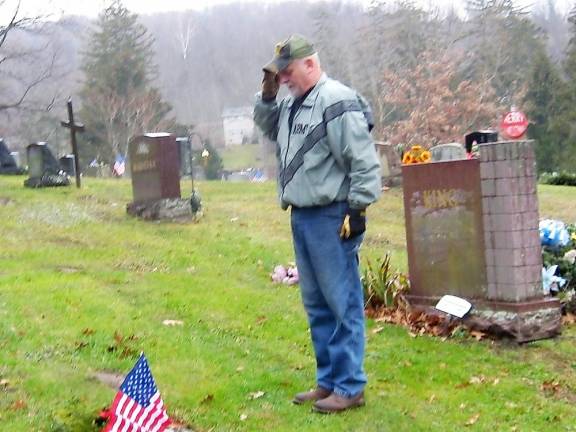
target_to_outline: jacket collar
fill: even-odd
[[[312,107],[317,96],[320,88],[325,84],[328,79],[326,73],[322,73],[322,74],[319,80],[312,90],[308,95],[304,101],[303,101],[301,106],[306,107]],[[293,96],[289,96],[287,100],[287,106],[288,110],[292,106],[295,98]]]

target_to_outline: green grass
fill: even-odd
[[[560,338],[519,346],[458,338],[446,341],[428,337],[411,338],[403,327],[387,326],[380,332],[371,332],[377,323],[368,322],[366,368],[369,378],[366,408],[336,416],[321,416],[289,403],[293,394],[314,385],[314,366],[306,321],[297,288],[273,285],[268,275],[275,264],[293,261],[288,215],[277,207],[274,184],[204,182],[199,185],[204,200],[205,216],[199,224],[146,223],[126,216],[125,205],[132,198],[129,180],[84,179],[82,188],[29,190],[22,187],[23,177],[1,177],[0,188],[0,431],[97,431],[92,421],[99,410],[111,402],[116,391],[91,378],[99,370],[125,374],[133,365],[140,351],[145,351],[169,413],[200,431],[447,431],[462,430],[472,416],[481,415],[469,430],[488,431],[550,431],[575,430],[576,349],[574,328],[568,328]],[[363,257],[378,258],[391,249],[393,266],[406,270],[406,261],[401,190],[390,190],[369,211],[369,231],[363,249]],[[576,215],[574,188],[539,186],[541,214],[574,222]],[[169,327],[161,325],[165,319],[183,320],[184,326]],[[544,391],[544,382],[558,382],[557,391]],[[262,398],[250,399],[251,392],[264,391]],[[474,376],[479,384],[468,384]]]
[[[233,146],[232,146],[219,150],[219,153],[222,158],[224,168],[228,170],[239,170],[252,167],[259,168],[263,166],[263,164],[260,145],[250,144]]]

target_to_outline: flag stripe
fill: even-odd
[[[142,406],[136,404],[131,416],[130,417],[130,421],[131,423],[135,423],[137,418],[138,418],[140,412],[143,411]]]
[[[163,426],[170,424],[170,420],[165,410],[162,399],[159,399],[158,391],[153,397],[154,401],[149,406],[144,409],[128,396],[122,395],[115,411],[115,416],[113,425],[109,432],[150,431],[160,431]]]
[[[162,427],[167,425],[169,423],[168,421],[168,417],[165,412],[164,412],[159,420],[158,424],[150,431],[152,432],[156,432],[160,431]]]
[[[123,420],[121,414],[122,407],[123,407],[127,398],[127,396],[123,394],[122,395],[114,412],[115,412],[116,416],[115,417],[115,421],[111,430],[111,432],[118,432],[120,429]]]
[[[124,409],[122,411],[121,415],[125,422],[124,426],[121,430],[121,432],[127,432],[130,425],[130,423],[128,418],[131,409],[134,404],[134,401],[130,398],[127,404],[126,404]]]
[[[150,419],[144,426],[144,430],[149,430],[151,426],[155,421],[157,417],[161,415],[162,411],[157,409],[156,409]]]
[[[148,421],[151,415],[154,411],[156,409],[157,405],[156,403],[159,397],[159,393],[157,392],[151,399],[151,404],[145,409],[143,414],[140,417],[137,422],[137,424],[141,427]]]
[[[171,422],[168,416],[144,355],[142,354],[135,366],[126,377],[114,399],[110,412],[112,413],[105,429],[106,432],[163,432]]]
[[[150,404],[144,411],[141,415],[138,421],[141,425],[143,424],[148,417],[151,411],[153,411],[157,405],[157,402],[160,397],[160,396],[159,392],[156,392],[152,397],[150,400]]]

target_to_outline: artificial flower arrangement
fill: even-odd
[[[299,277],[297,268],[294,263],[290,263],[286,268],[282,265],[277,265],[274,269],[270,276],[273,282],[278,283],[282,283],[288,285],[293,285],[299,283]]]
[[[405,152],[402,158],[402,164],[413,164],[426,163],[430,162],[431,158],[431,152],[419,145],[413,145],[409,150]]]

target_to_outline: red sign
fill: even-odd
[[[500,127],[502,134],[509,138],[516,139],[521,138],[525,133],[527,129],[528,125],[528,120],[524,113],[520,111],[511,111],[505,115],[501,122]]]

